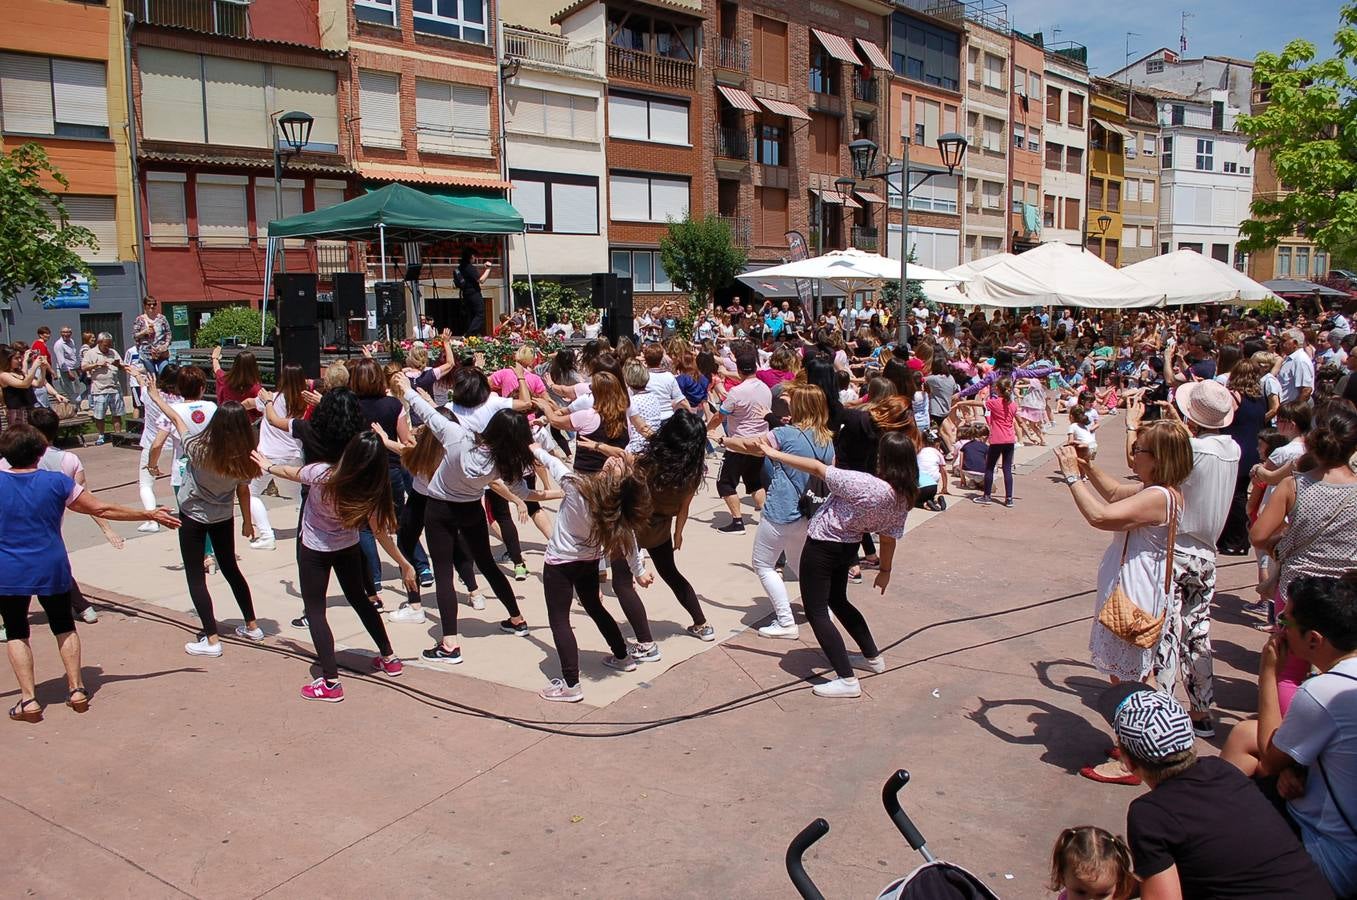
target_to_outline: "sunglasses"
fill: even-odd
[[[1138,447],[1140,446],[1133,445],[1131,449],[1132,455],[1145,454],[1153,456],[1153,452],[1149,450]]]

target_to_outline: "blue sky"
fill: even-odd
[[[1131,39],[1132,60],[1162,46],[1179,49],[1180,13],[1185,10],[1194,15],[1187,20],[1188,56],[1223,55],[1251,59],[1261,50],[1279,51],[1287,41],[1299,37],[1315,43],[1321,57],[1333,56],[1332,36],[1338,25],[1339,0],[1234,0],[1026,0],[1006,0],[1012,27],[1027,33],[1043,31],[1048,42],[1071,40],[1089,48],[1089,66],[1094,75],[1108,75],[1124,66],[1127,30],[1141,33]]]

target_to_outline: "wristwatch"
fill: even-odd
[[[1080,476],[1071,474],[1066,474],[1064,477],[1064,481],[1067,486],[1072,486],[1082,480]]]

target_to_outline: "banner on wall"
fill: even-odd
[[[43,309],[90,309],[91,288],[89,279],[77,273],[72,273],[64,279],[56,294],[43,302]]]

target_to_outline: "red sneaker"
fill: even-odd
[[[342,685],[337,681],[329,684],[323,677],[301,687],[301,695],[303,699],[335,703],[343,701],[344,695]]]
[[[403,665],[400,659],[394,656],[388,660],[379,655],[373,658],[373,669],[384,673],[389,677],[397,677],[401,675],[403,671]]]

